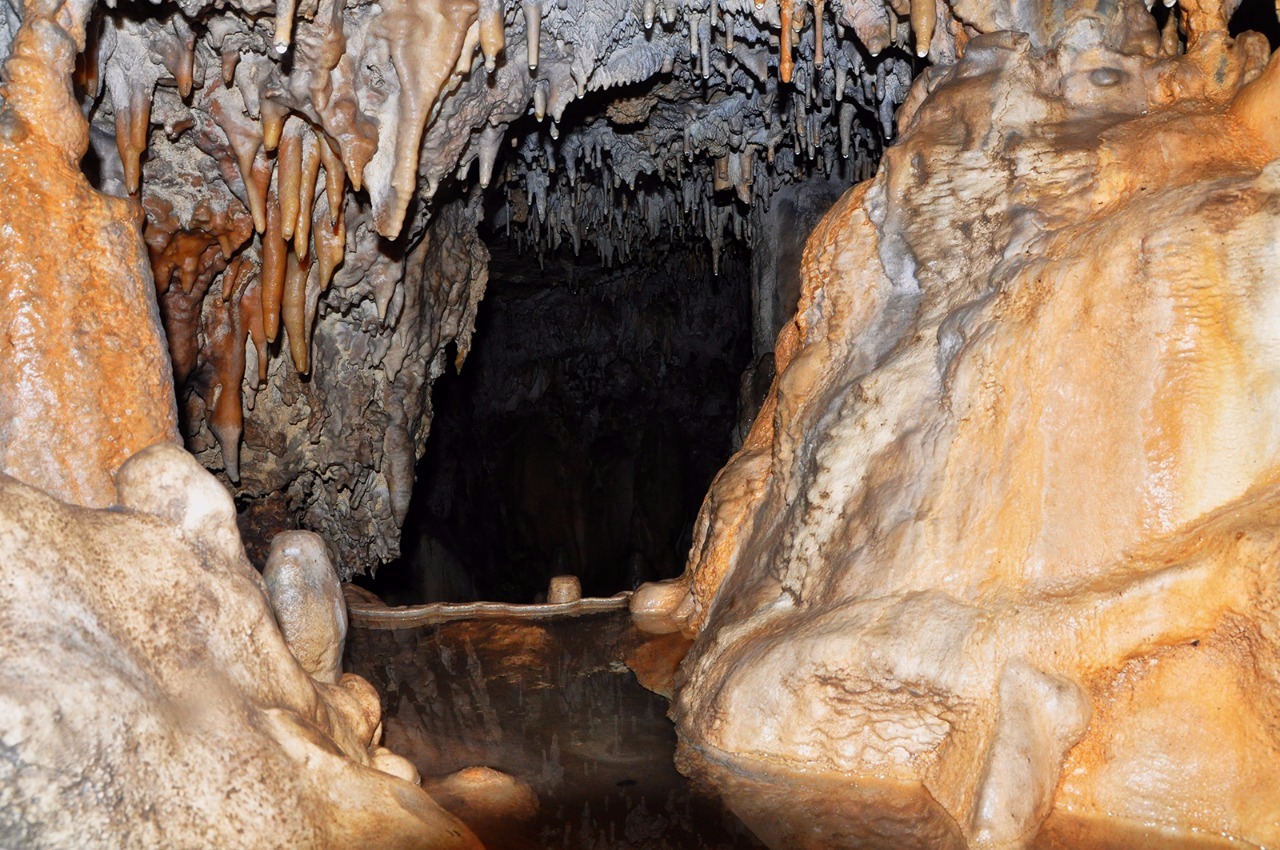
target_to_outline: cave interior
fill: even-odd
[[[1032,652],[990,664],[998,678],[918,673],[943,651],[931,643],[884,675],[906,676],[906,690],[841,685],[817,639],[879,597],[843,568],[912,536],[941,540],[951,526],[928,517],[943,496],[890,507],[932,480],[936,495],[965,475],[958,462],[932,479],[911,465],[939,450],[909,441],[945,431],[922,415],[894,450],[852,434],[888,427],[849,413],[924,385],[889,374],[894,356],[936,343],[937,392],[950,417],[968,374],[946,358],[970,356],[997,287],[966,290],[966,279],[1015,280],[1023,255],[1059,259],[1068,249],[1026,237],[1093,217],[1169,175],[1170,193],[1268,167],[1229,131],[1201,152],[1175,121],[1225,114],[1274,145],[1280,5],[1269,0],[12,0],[0,5],[0,174],[15,196],[3,223],[17,258],[0,267],[0,473],[80,509],[157,512],[199,550],[197,469],[153,500],[121,464],[153,443],[179,443],[226,492],[235,512],[230,562],[273,606],[242,604],[274,627],[317,685],[294,683],[299,714],[337,753],[425,789],[405,846],[587,847],[1214,847],[1212,840],[1280,841],[1280,814],[1241,805],[1204,828],[1194,802],[1149,809],[1155,833],[1092,831],[1051,817],[1049,803],[1090,711],[1113,704]],[[279,599],[275,563],[318,563],[345,587],[346,672],[315,672]],[[1001,760],[1014,734],[993,719],[961,744],[897,763],[918,742],[981,714],[994,694],[1035,720],[1021,747],[1049,765],[1034,803],[1008,803],[1020,774]],[[788,679],[785,639],[835,706],[864,700],[893,716],[840,735],[754,680]],[[35,792],[0,765],[0,846],[74,846]],[[278,846],[338,846],[382,822],[383,801],[331,816],[325,802],[299,807],[326,827]],[[227,846],[136,827],[99,826],[87,846]],[[1005,598],[943,579],[937,634],[961,619],[950,599]],[[1174,143],[1115,143],[1123,179],[1104,169],[1113,142],[1165,119]],[[810,837],[774,822],[788,796],[815,822]],[[733,758],[814,774],[759,782]],[[1043,598],[1126,592],[1102,583],[1052,585]],[[874,271],[840,259],[875,229]],[[853,575],[898,576],[892,564],[944,555],[884,557]],[[869,728],[885,740],[886,762],[850,743]],[[1231,244],[1232,256],[1276,250],[1277,235]],[[1021,458],[1013,440],[991,458],[992,480]],[[855,804],[832,782],[864,765]],[[882,596],[916,600],[930,594],[905,579]],[[0,700],[0,718],[26,717],[32,703]],[[1239,641],[1278,650],[1279,627]],[[18,610],[19,582],[9,583],[0,613]],[[1008,504],[1031,504],[1030,486],[1008,488]],[[980,498],[953,511],[976,528]],[[1134,150],[1154,151],[1149,175],[1131,162]],[[922,518],[910,533],[882,518]],[[557,595],[556,577],[574,576],[569,596]]]

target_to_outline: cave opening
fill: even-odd
[[[606,597],[682,573],[698,509],[713,477],[743,440],[774,376],[772,354],[776,335],[797,307],[804,240],[822,215],[853,183],[872,174],[889,125],[852,100],[831,125],[812,122],[810,143],[775,147],[781,128],[752,130],[739,110],[751,100],[710,90],[692,91],[683,75],[664,71],[651,80],[588,93],[550,115],[539,83],[533,112],[512,124],[506,145],[485,147],[455,175],[480,182],[440,188],[437,208],[469,208],[484,246],[486,283],[468,339],[451,345],[432,373],[430,425],[400,532],[399,556],[354,579],[392,604],[487,601],[523,604],[545,601],[552,576],[575,576],[586,597]],[[886,95],[918,63],[903,50],[891,48],[879,60]],[[806,98],[768,86],[760,93],[782,114],[804,114]],[[721,154],[710,159],[692,154],[703,133]],[[856,83],[830,78],[831,94]]]
[[[740,244],[729,245],[715,270],[705,246],[677,240],[642,246],[635,260],[610,265],[591,242],[576,253],[565,243],[537,258],[506,235],[500,208],[481,230],[490,251],[489,281],[470,351],[460,372],[452,362],[433,388],[433,422],[404,527],[400,559],[379,570],[372,588],[389,601],[405,604],[483,600],[524,603],[541,600],[553,575],[577,575],[585,596],[609,596],[647,581],[674,577],[682,570],[698,505],[712,478],[731,453],[740,417],[751,415],[740,382],[752,360],[750,256]]]

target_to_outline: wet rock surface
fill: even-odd
[[[74,507],[0,474],[0,703],[0,846],[18,848],[108,848],[177,847],[271,848],[377,846],[409,848],[479,848],[474,836],[415,785],[383,769],[378,701],[367,681],[347,673],[330,682],[311,677],[298,663],[278,626],[262,579],[243,555],[229,494],[182,449],[164,443],[135,455],[121,470],[117,505],[103,511]]]
[[[1047,819],[1111,821],[1118,836],[1196,840],[1205,834],[1265,847],[1280,839],[1277,724],[1276,491],[1280,446],[1274,439],[1276,230],[1280,62],[1260,35],[1226,36],[1227,9],[1188,10],[1186,44],[1164,37],[1140,4],[1045,7],[1028,20],[993,5],[991,26],[1023,29],[975,37],[955,66],[930,69],[898,116],[903,130],[876,177],[843,197],[806,245],[800,310],[777,344],[778,377],[742,452],[720,473],[703,507],[685,582],[640,594],[646,617],[699,636],[676,682],[675,711],[687,769],[745,775],[841,774],[843,804],[812,803],[831,820],[822,847],[1029,847]],[[768,791],[779,817],[795,804],[787,793]],[[783,847],[804,829],[761,838]]]

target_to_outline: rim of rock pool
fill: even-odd
[[[351,625],[359,628],[387,630],[435,625],[466,619],[495,619],[513,617],[541,620],[623,610],[629,607],[632,591],[625,591],[610,597],[592,597],[561,603],[541,603],[525,604],[482,601],[463,603],[429,603],[401,606],[391,606],[362,599],[347,598],[347,606]]]

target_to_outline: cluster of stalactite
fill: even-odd
[[[498,223],[538,250],[590,241],[609,264],[635,256],[637,246],[674,239],[703,241],[717,261],[726,241],[750,239],[753,217],[783,184],[836,170],[851,182],[872,171],[921,57],[949,60],[967,36],[948,6],[931,0],[800,2],[573,0],[390,0],[384,4],[330,0],[243,0],[227,4],[182,0],[175,5],[99,8],[90,20],[73,82],[91,124],[92,150],[84,165],[101,190],[140,201],[189,444],[199,452],[216,440],[220,467],[251,498],[288,491],[296,479],[276,471],[246,482],[246,412],[262,394],[310,404],[306,413],[271,414],[289,427],[319,428],[311,379],[335,365],[317,356],[316,322],[347,323],[336,349],[376,369],[390,357],[389,384],[406,359],[395,331],[409,299],[447,312],[411,319],[467,334],[484,281],[476,265],[469,297],[408,298],[406,277],[439,287],[439,276],[406,273],[406,261],[445,207],[492,186]],[[356,463],[379,478],[348,491],[334,511],[349,525],[368,521],[359,490],[390,491],[379,451]],[[290,443],[266,414],[256,414],[262,446]],[[447,334],[408,366],[422,376],[452,338]],[[287,498],[295,515],[318,497],[293,490]],[[407,431],[426,434],[422,422],[409,421]]]
[[[871,176],[885,143],[893,137],[893,115],[908,93],[919,59],[911,55],[909,26],[876,29],[862,24],[854,3],[828,10],[818,2],[804,27],[806,5],[792,10],[712,2],[699,10],[691,6],[637,33],[636,49],[657,66],[651,77],[611,79],[605,88],[622,87],[621,92],[593,96],[568,82],[560,88],[542,78],[535,85],[532,119],[526,118],[507,166],[497,173],[506,194],[496,222],[539,253],[570,244],[577,253],[584,242],[594,243],[607,263],[627,262],[643,247],[674,240],[705,242],[716,265],[727,241],[752,241],[752,208],[765,211],[779,188],[817,176],[855,182]],[[501,126],[484,131],[477,156],[481,185],[489,185],[504,136]],[[953,55],[955,44],[946,41],[938,50]],[[466,176],[472,160],[464,158],[458,173]],[[891,10],[880,8],[885,20],[897,20]],[[779,36],[779,16],[790,21]]]

